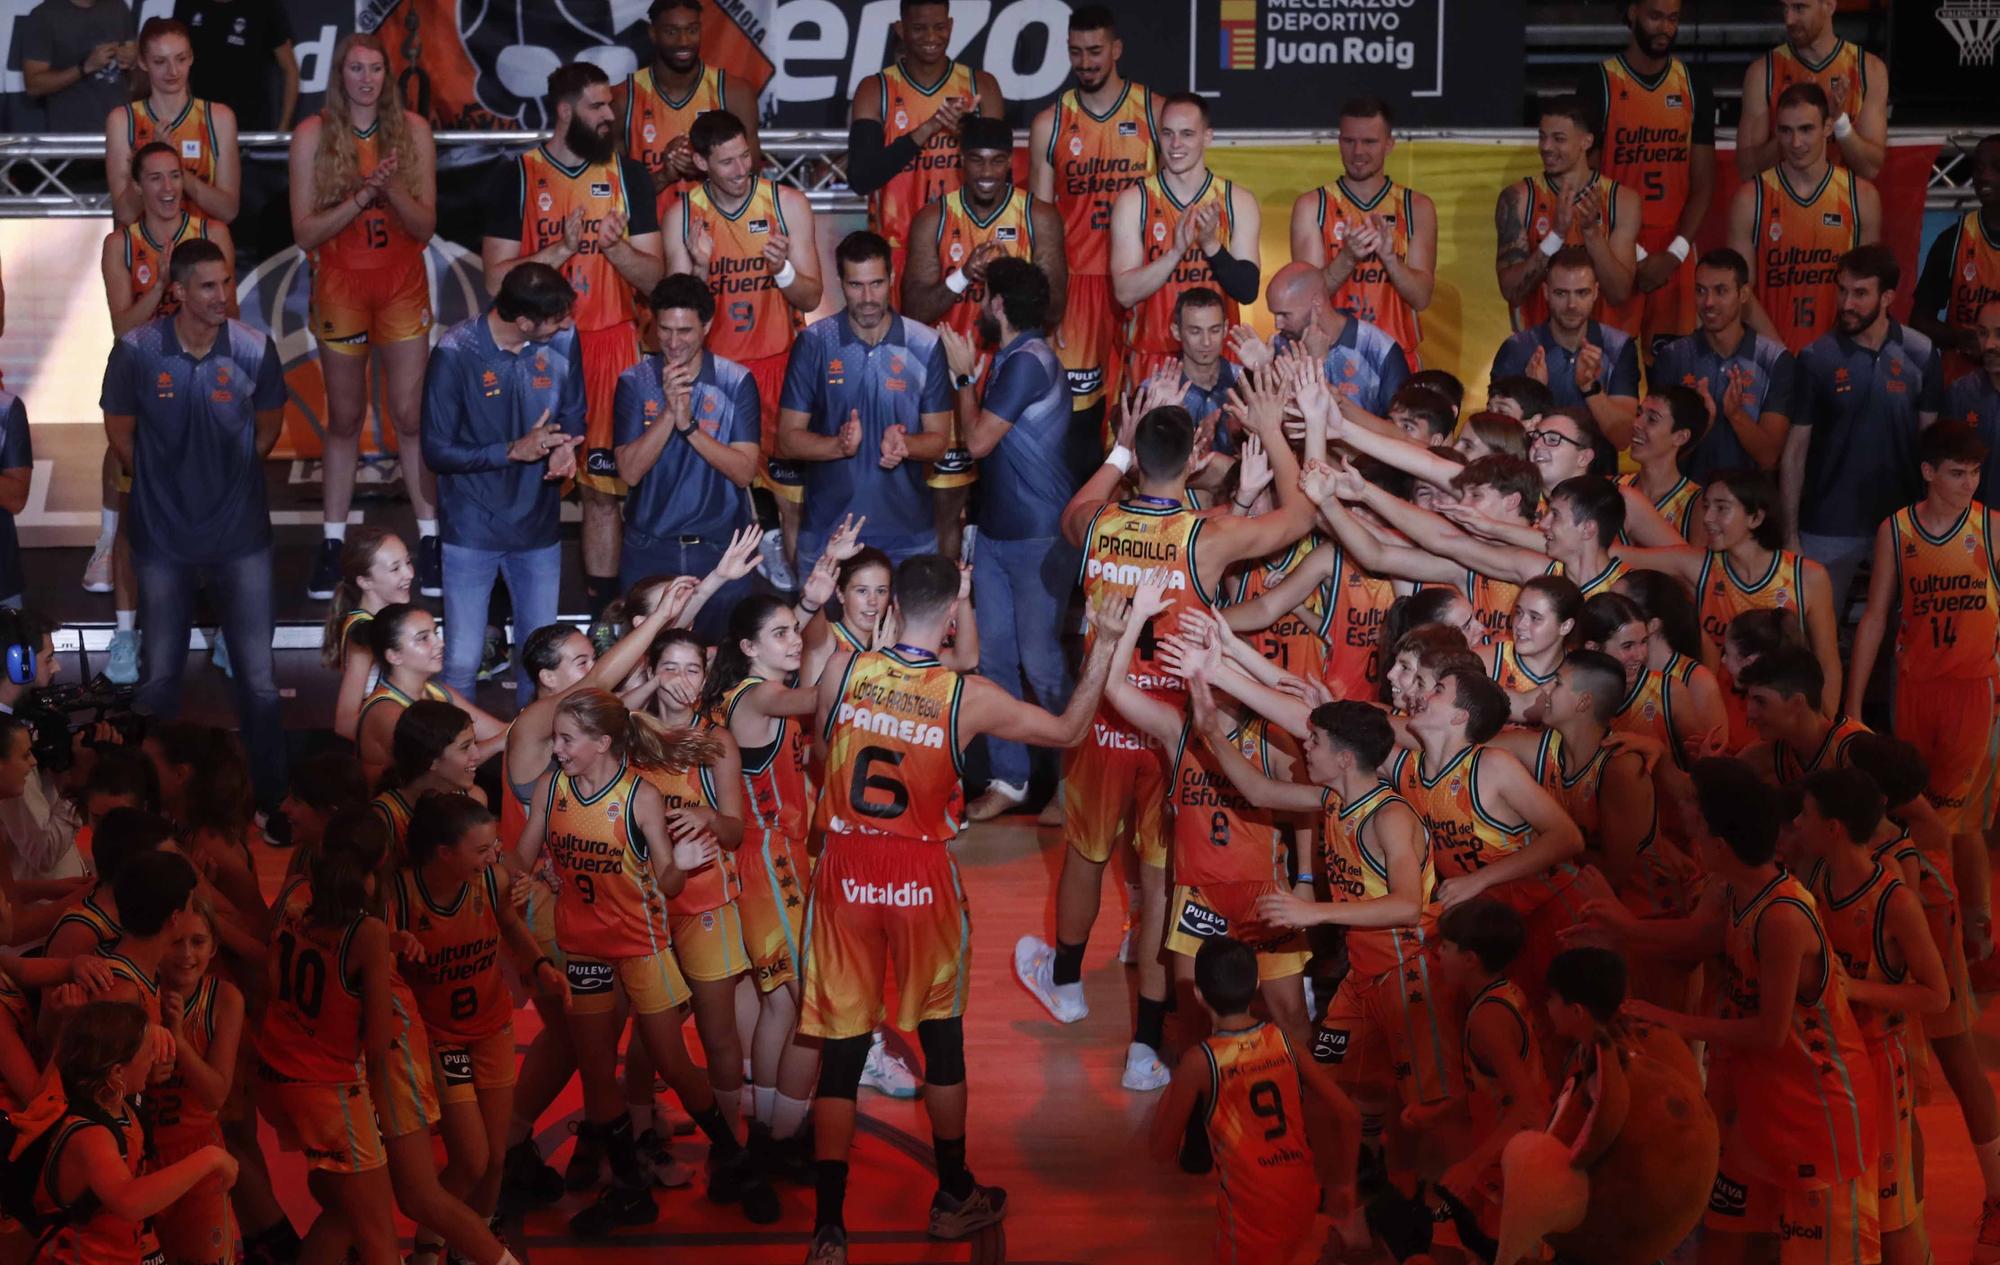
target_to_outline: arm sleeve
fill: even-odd
[[[1769,378],[1760,411],[1790,418],[1796,416],[1797,366],[1795,358],[1787,351],[1779,355],[1768,368]]]
[[[1015,355],[989,380],[982,404],[982,408],[1012,425],[1019,423],[1029,407],[1046,396],[1051,385],[1049,376],[1040,364],[1027,355]]]
[[[1386,417],[1391,399],[1406,383],[1410,375],[1407,358],[1399,345],[1392,340],[1386,343],[1377,368],[1379,381],[1377,407],[1369,410]]]
[[[524,196],[520,161],[516,159],[494,173],[489,182],[486,198],[487,207],[483,235],[508,240],[519,240],[522,234],[524,213]]]
[[[658,201],[654,195],[651,176],[643,165],[632,159],[621,155],[619,161],[621,172],[626,188],[632,192],[632,212],[627,230],[629,237],[660,231]]]
[[[725,443],[757,443],[761,441],[761,396],[755,377],[746,372],[736,386],[732,397],[731,425],[726,433],[718,437]]]
[[[646,365],[647,361],[642,359],[637,367],[622,372],[615,385],[613,408],[613,445],[620,446],[633,442],[640,438],[646,428],[643,410],[645,403],[635,370]]]
[[[267,11],[267,24],[265,28],[265,45],[267,50],[274,53],[278,48],[293,41],[294,36],[285,4],[273,4]]]
[[[885,143],[885,133],[880,120],[855,120],[850,126],[848,157],[848,182],[854,192],[864,196],[871,195],[886,185],[892,177],[915,161],[920,153],[919,146],[907,135],[892,143]]]
[[[463,433],[463,417],[468,393],[462,390],[460,357],[440,349],[432,353],[427,370],[420,436],[425,463],[438,474],[470,474],[500,469],[509,464],[507,450],[511,441],[505,438],[483,443]]]
[[[136,416],[138,412],[138,394],[132,379],[133,354],[128,344],[120,340],[114,343],[107,363],[100,404],[105,413],[124,416]]]
[[[584,385],[585,376],[581,351],[581,337],[579,332],[572,330],[569,335],[567,352],[570,363],[552,419],[570,436],[586,434],[586,401]]]
[[[1258,265],[1249,261],[1236,259],[1225,245],[1214,254],[1205,257],[1218,283],[1227,295],[1239,303],[1248,304],[1257,301],[1260,288],[1260,271]]]
[[[1640,393],[1640,377],[1638,353],[1638,340],[1634,338],[1626,341],[1609,371],[1606,390],[1609,395],[1624,397],[1637,397]]]
[[[33,454],[31,436],[25,404],[17,396],[8,412],[5,423],[4,437],[0,437],[0,470],[28,468],[33,466]]]
[[[814,412],[818,401],[819,387],[818,361],[819,339],[801,336],[795,340],[789,356],[780,397],[780,408],[810,414]]]
[[[1793,427],[1810,428],[1814,423],[1815,394],[1810,363],[1802,359],[1794,361],[1793,389],[1791,399],[1791,409],[1788,416]]]
[[[925,379],[919,404],[919,413],[930,414],[949,412],[953,409],[954,392],[951,383],[951,375],[942,340],[933,342],[925,361]]]
[[[1525,364],[1525,359],[1521,354],[1519,341],[1512,336],[1502,342],[1496,351],[1491,365],[1489,378],[1493,380],[1520,374]]]
[[[260,359],[253,397],[253,409],[259,413],[284,407],[287,399],[287,392],[278,362],[279,358],[275,343],[267,336],[263,336],[265,343],[264,352]]]
[[[1951,268],[1956,254],[1961,222],[1951,225],[1935,239],[1926,258],[1912,299],[1912,312],[1918,315],[1935,318],[1943,313],[1949,302],[1952,285]]]
[[[53,33],[50,27],[48,14],[37,8],[21,19],[17,27],[20,44],[20,57],[22,62],[33,61],[50,65],[54,69],[65,69],[54,65]]]

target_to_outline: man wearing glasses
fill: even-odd
[[[1629,333],[1591,319],[1599,294],[1596,269],[1582,247],[1567,247],[1556,254],[1541,284],[1549,318],[1509,336],[1496,353],[1490,372],[1493,379],[1522,374],[1547,385],[1557,408],[1585,409],[1615,449],[1626,447],[1638,408],[1640,372],[1637,344]]]

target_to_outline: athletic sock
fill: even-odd
[[[322,522],[323,538],[344,542],[348,524],[344,521],[338,522]]]
[[[1973,1149],[1983,1181],[1986,1200],[2000,1199],[2000,1135],[1981,1143],[1975,1143]]]
[[[115,627],[117,631],[136,631],[136,610],[116,610],[115,615]]]
[[[954,1199],[963,1200],[971,1193],[973,1186],[972,1177],[966,1165],[966,1141],[964,1137],[949,1139],[934,1135],[933,1139],[939,1188]]]
[[[640,1188],[649,1185],[649,1180],[642,1168],[637,1149],[633,1123],[629,1116],[619,1116],[599,1127],[609,1167],[615,1183],[628,1188]]]
[[[97,547],[109,547],[115,538],[120,512],[115,509],[100,509],[100,534],[97,540]]]
[[[777,1092],[770,1122],[774,1138],[784,1139],[796,1136],[803,1125],[810,1111],[810,1100],[794,1098]]]
[[[814,1170],[816,1194],[815,1230],[830,1227],[844,1230],[844,1203],[849,1167],[845,1160],[815,1160]]]
[[[751,1087],[752,1099],[752,1118],[768,1126],[773,1124],[775,1110],[778,1099],[778,1093],[775,1087],[756,1086]]]
[[[1058,941],[1055,947],[1052,969],[1052,983],[1057,985],[1080,983],[1083,955],[1086,947],[1084,943],[1070,944]]]
[[[709,1139],[718,1159],[728,1160],[741,1150],[741,1145],[722,1111],[713,1102],[705,1111],[689,1113],[696,1124]]]
[[[1137,1043],[1151,1047],[1156,1053],[1164,1050],[1165,1000],[1149,998],[1142,995],[1137,999],[1135,1028],[1133,1040]]]
[[[438,520],[434,518],[428,519],[420,518],[416,520],[420,538],[427,537],[434,537],[438,535],[439,527]]]

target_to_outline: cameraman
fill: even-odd
[[[87,740],[116,742],[118,738],[109,725],[99,723],[95,735],[80,731],[70,739],[75,757],[61,774],[38,765],[19,797],[0,799],[0,854],[4,854],[4,868],[15,882],[73,879],[87,875],[90,869],[76,846],[75,837],[82,820],[67,792],[81,785],[95,756]],[[59,664],[52,637],[56,625],[37,612],[0,607],[0,714],[14,715],[31,693],[48,688],[57,674]]]

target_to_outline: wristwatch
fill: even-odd
[[[1594,381],[1581,391],[1582,398],[1588,399],[1603,394],[1604,387],[1601,381]]]
[[[965,389],[974,386],[978,380],[976,374],[959,374],[952,377],[953,384],[955,389]]]

